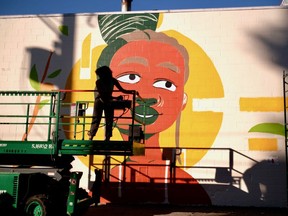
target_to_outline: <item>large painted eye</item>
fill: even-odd
[[[159,80],[155,82],[154,82],[153,86],[157,88],[160,88],[168,90],[174,92],[176,90],[176,86],[171,82],[166,80]]]
[[[125,83],[134,84],[140,81],[141,77],[139,75],[135,74],[128,74],[120,76],[116,79],[119,81]]]

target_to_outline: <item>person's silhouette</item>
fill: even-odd
[[[121,92],[126,93],[131,93],[131,91],[123,89],[119,83],[117,79],[113,78],[111,69],[107,66],[103,66],[98,68],[95,72],[96,72],[97,78],[95,88],[95,97],[93,114],[91,126],[90,130],[88,132],[89,140],[93,140],[93,138],[96,134],[98,130],[102,117],[103,110],[105,117],[105,141],[109,141],[112,136],[112,131],[114,112],[111,102],[113,98],[112,93],[115,85]]]

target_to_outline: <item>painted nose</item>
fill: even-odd
[[[136,98],[136,102],[140,105],[152,106],[156,104],[157,103],[157,99],[153,98],[147,98],[149,99],[144,98],[144,100],[140,99],[141,98]]]

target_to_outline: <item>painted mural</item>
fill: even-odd
[[[285,155],[283,116],[282,72],[287,63],[273,63],[268,51],[264,52],[264,39],[271,40],[272,28],[262,29],[261,21],[267,19],[275,25],[287,15],[287,10],[277,8],[266,10],[260,8],[256,10],[193,11],[189,12],[103,14],[31,17],[10,17],[0,18],[0,25],[3,29],[8,21],[15,25],[15,20],[34,25],[37,40],[29,39],[30,33],[24,28],[19,28],[23,33],[23,40],[14,39],[29,57],[16,56],[14,66],[5,54],[5,49],[0,51],[3,61],[1,79],[16,84],[12,86],[5,83],[0,89],[31,89],[40,90],[69,89],[76,90],[87,89],[94,90],[96,78],[95,69],[105,65],[110,67],[114,76],[125,89],[136,90],[140,95],[136,101],[136,122],[143,126],[145,154],[127,157],[117,156],[111,158],[113,165],[110,170],[109,183],[103,184],[101,190],[101,202],[134,203],[154,203],[222,205],[286,206]],[[128,123],[125,118],[117,121],[113,130],[113,140],[127,140],[129,132]],[[76,157],[72,169],[88,172],[90,157]],[[85,93],[72,93],[66,100],[73,103],[77,101],[94,101],[94,95]],[[3,47],[12,47],[13,38],[9,37],[9,33],[1,33]],[[76,139],[81,135],[69,133],[76,128],[64,126],[64,138]],[[93,156],[93,168],[102,169],[104,156]],[[81,184],[89,191],[89,183],[93,177],[87,175]],[[96,140],[102,140],[104,136],[104,127],[97,133]],[[279,52],[287,57],[287,47],[279,47]],[[41,112],[41,107],[34,107],[33,116]],[[92,115],[93,103],[87,108],[87,115]],[[17,70],[16,76],[10,77],[7,72]],[[35,133],[32,123],[28,133]],[[127,112],[123,116],[131,118],[131,113]],[[86,130],[90,128],[90,122],[88,118]],[[284,25],[279,33],[288,29]],[[47,100],[39,96],[38,102]],[[271,14],[268,19],[267,12]],[[16,27],[10,31],[16,31]]]

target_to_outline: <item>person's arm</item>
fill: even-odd
[[[117,89],[126,94],[130,94],[136,92],[133,90],[127,90],[122,87],[117,79],[114,78],[114,83],[117,88]],[[137,95],[137,92],[136,93]]]
[[[115,83],[114,81],[115,86],[119,89],[117,90],[119,90],[124,93],[127,94],[131,94],[136,93],[136,97],[137,95],[139,99],[140,98],[143,102],[144,100],[140,95],[138,91],[134,90],[127,90],[122,87],[117,79],[114,78]]]

